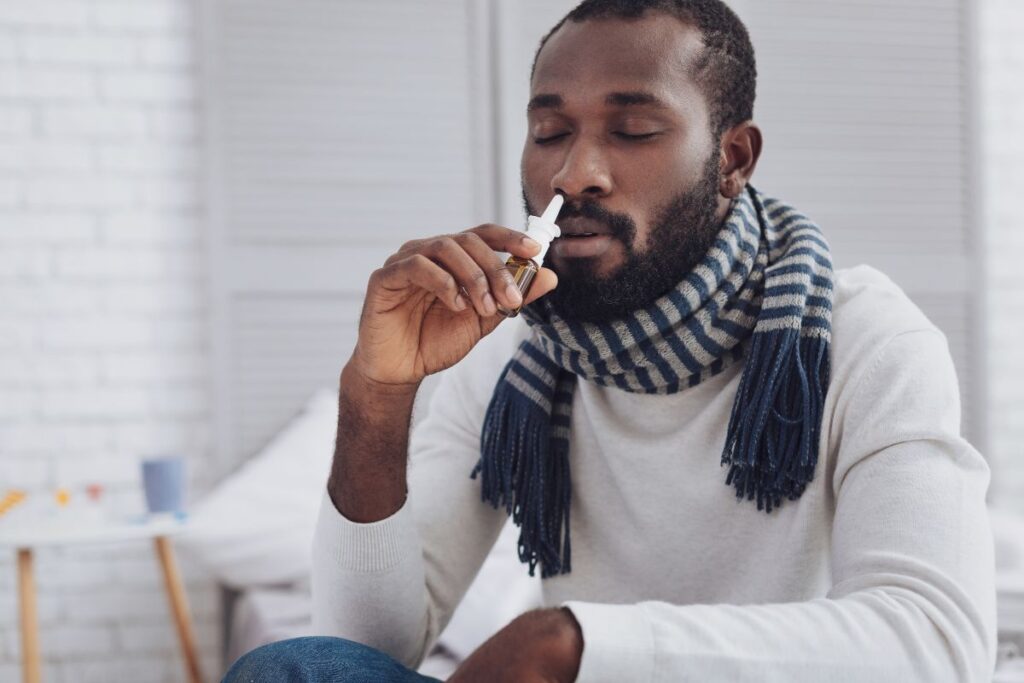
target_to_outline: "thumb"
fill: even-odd
[[[531,285],[524,301],[524,305],[532,302],[552,291],[558,285],[558,278],[554,271],[547,268],[540,268]]]

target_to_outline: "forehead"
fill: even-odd
[[[592,19],[581,22],[566,21],[549,39],[538,56],[531,84],[531,93],[558,93],[567,101],[603,100],[606,92],[649,92],[670,105],[683,110],[692,108],[696,100],[704,102],[692,70],[704,47],[699,30],[671,15],[649,12],[638,19]]]

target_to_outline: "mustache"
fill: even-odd
[[[636,223],[627,215],[610,211],[593,200],[581,200],[583,201],[566,202],[559,213],[557,220],[579,217],[599,222],[607,226],[612,236],[623,241],[628,245],[632,243],[636,233]]]

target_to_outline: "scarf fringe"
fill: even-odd
[[[725,484],[734,484],[738,499],[756,500],[758,509],[768,513],[781,505],[783,498],[798,499],[813,478],[818,458],[818,445],[824,399],[830,376],[829,343],[824,336],[801,336],[799,330],[785,329],[754,334],[730,419],[721,463],[731,465]]]
[[[480,460],[471,474],[472,479],[482,474],[481,499],[496,508],[501,504],[520,528],[518,551],[520,561],[529,565],[529,575],[534,576],[536,564],[541,563],[542,578],[571,572],[571,552],[569,534],[569,520],[571,489],[568,440],[552,439],[548,412],[506,383],[500,383],[488,408],[482,432]]]

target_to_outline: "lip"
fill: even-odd
[[[603,223],[584,217],[573,217],[557,221],[557,224],[562,234],[573,235],[588,233],[593,233],[599,235],[609,235],[607,227]]]
[[[610,234],[598,234],[590,237],[561,237],[554,240],[551,247],[552,253],[558,258],[587,258],[599,256],[609,249],[614,239]]]

